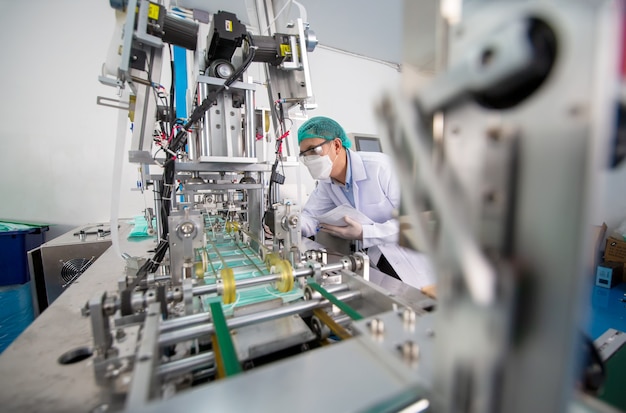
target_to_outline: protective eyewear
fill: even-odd
[[[303,151],[299,153],[299,157],[301,157],[313,155],[321,155],[323,151],[322,146],[330,142],[332,142],[332,140],[327,140],[320,144]]]

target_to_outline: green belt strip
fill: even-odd
[[[220,297],[213,299],[209,304],[219,349],[219,353],[221,357],[225,375],[228,376],[234,375],[240,373],[242,370],[235,351],[232,340],[223,312]]]
[[[335,305],[353,320],[358,320],[363,319],[363,316],[361,315],[355,310],[345,303],[341,301],[318,284],[312,281],[307,281],[307,285],[311,286],[314,290],[318,291],[321,295]]]

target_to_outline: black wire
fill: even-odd
[[[214,103],[218,95],[227,89],[232,83],[238,79],[249,66],[253,60],[256,52],[251,34],[247,32],[246,39],[249,46],[249,53],[242,65],[226,80],[223,85],[209,94],[200,105],[196,107],[189,119],[171,142],[168,148],[173,152],[177,152],[185,145],[186,141],[187,130],[196,122],[202,118],[206,112]],[[163,187],[162,198],[171,198],[174,173],[174,163],[175,159],[169,158],[164,162]],[[169,206],[163,215],[165,221],[169,215]],[[170,201],[166,200],[161,203],[170,205]],[[163,228],[168,227],[164,223]]]
[[[155,251],[154,257],[142,265],[136,273],[136,277],[133,283],[126,288],[128,290],[133,290],[141,281],[147,274],[155,272],[158,268],[166,253],[169,245],[168,239],[164,239],[160,241],[160,242]]]
[[[189,119],[184,125],[182,129],[178,132],[170,147],[174,152],[178,151],[185,144],[187,131],[195,122],[199,121],[206,112],[214,103],[218,95],[224,91],[241,76],[253,61],[256,51],[254,44],[252,35],[248,32],[245,38],[249,46],[249,53],[245,60],[242,64],[229,78],[225,80],[223,85],[211,92],[209,94],[200,105],[196,107]]]
[[[175,89],[175,70],[174,61],[172,53],[172,47],[170,44],[169,48],[170,58],[171,72],[170,95],[170,103],[169,110],[170,108],[168,119],[171,127],[173,127],[176,118],[175,113],[174,97]],[[167,136],[170,137],[170,131],[168,130]]]

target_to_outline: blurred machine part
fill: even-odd
[[[438,280],[438,305],[435,329],[437,336],[432,404],[435,412],[564,411],[570,405],[582,359],[578,335],[593,275],[584,253],[590,227],[589,219],[600,171],[606,169],[611,140],[621,131],[615,115],[622,102],[617,87],[623,82],[618,60],[623,57],[623,3],[615,1],[597,2],[533,2],[463,2],[463,18],[459,23],[444,15],[440,23],[447,27],[446,48],[437,51],[448,65],[418,89],[414,71],[405,72],[405,93],[387,96],[378,109],[388,149],[398,160],[403,186],[402,213],[409,217],[414,238],[426,241],[426,249],[436,261]],[[422,212],[431,210],[438,225],[432,230]]]

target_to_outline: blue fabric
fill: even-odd
[[[347,161],[346,180],[345,185],[339,184],[350,203],[351,207],[355,207],[354,192],[352,182],[352,173],[350,151],[347,151],[347,155],[348,163]]]
[[[188,87],[187,72],[187,53],[185,48],[177,46],[173,46],[175,78],[175,103],[176,117],[179,119],[187,119],[187,108],[186,95]]]

